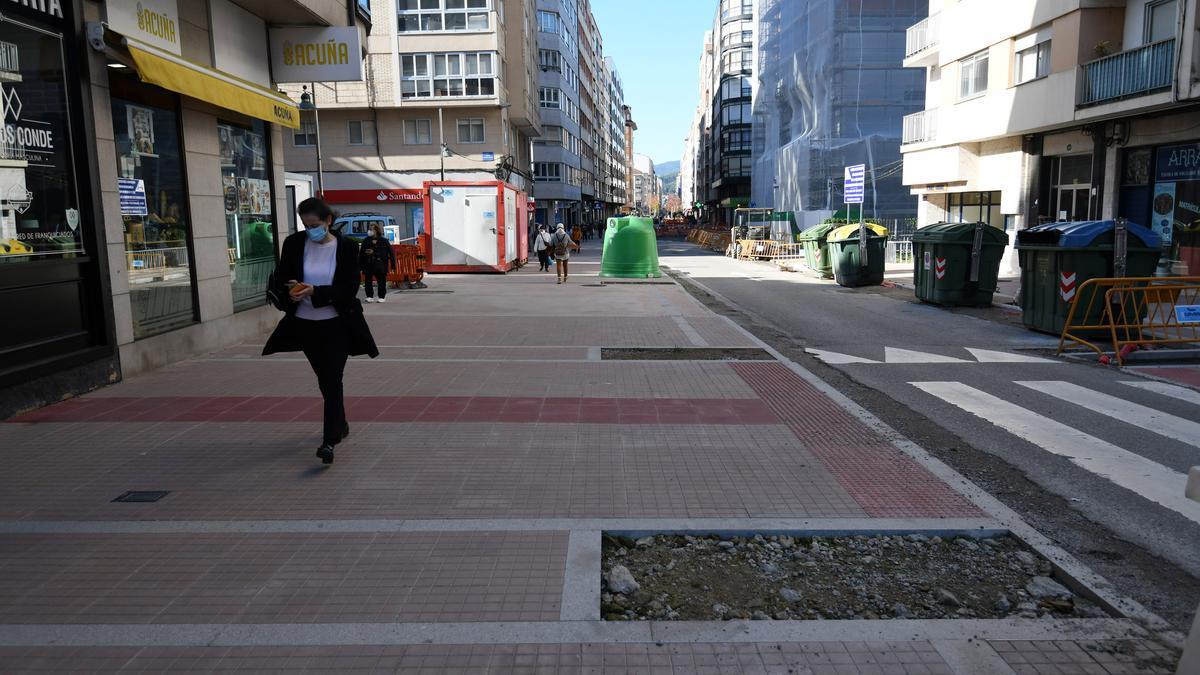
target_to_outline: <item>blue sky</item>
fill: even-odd
[[[605,53],[614,59],[624,85],[626,103],[631,106],[638,130],[635,134],[635,152],[649,155],[656,164],[679,160],[697,102],[700,55],[705,31],[711,29],[718,0],[592,0],[592,9],[603,38]]]

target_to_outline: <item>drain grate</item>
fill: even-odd
[[[142,503],[156,502],[168,495],[171,491],[127,491],[113,500],[113,502]]]

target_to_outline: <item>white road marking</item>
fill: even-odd
[[[830,351],[808,348],[806,352],[831,365],[856,364],[879,364],[880,362],[872,360]]]
[[[1187,499],[1184,494],[1187,479],[1185,475],[1095,437],[999,398],[958,382],[911,382],[913,386],[987,421],[1053,454],[1065,457],[1080,467],[1182,515],[1200,524],[1200,503]]]
[[[1062,400],[1111,417],[1142,429],[1195,446],[1200,448],[1200,423],[1178,417],[1144,406],[1067,382],[1057,381],[1035,381],[1031,382],[1016,382],[1016,384],[1050,395]]]
[[[970,348],[966,348],[976,359],[980,363],[1037,363],[1046,364],[1063,363],[1065,362],[1020,354],[982,349]]]
[[[968,363],[970,362],[958,358],[909,350],[890,347],[885,347],[885,362],[889,364],[916,364],[939,363]]]
[[[1200,405],[1200,392],[1184,387],[1161,382],[1149,381],[1122,381],[1121,384],[1148,391],[1170,397],[1197,405]]]

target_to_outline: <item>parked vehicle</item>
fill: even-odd
[[[335,221],[333,227],[344,235],[352,239],[359,240],[365,239],[369,233],[372,225],[378,224],[382,227],[385,234],[393,244],[397,245],[400,229],[394,217],[389,215],[365,213],[350,213],[339,216]]]

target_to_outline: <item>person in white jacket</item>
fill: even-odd
[[[538,257],[540,266],[538,271],[548,272],[550,267],[550,255],[552,247],[549,233],[545,225],[538,226],[538,234],[534,241],[533,247]]]

